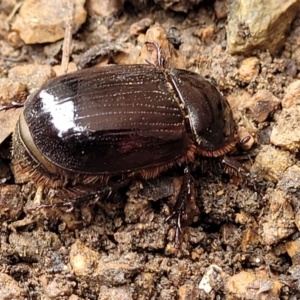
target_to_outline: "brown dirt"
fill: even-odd
[[[153,39],[160,44],[168,66],[186,68],[214,81],[230,103],[241,134],[252,136],[248,151],[239,147],[233,155],[249,169],[249,174],[239,176],[224,174],[222,165],[213,168],[198,160],[193,168],[195,199],[191,199],[188,223],[183,227],[180,249],[174,248],[174,223],[164,221],[169,214],[174,200],[165,189],[173,184],[177,187],[183,172],[179,167],[160,176],[154,183],[155,189],[147,192],[147,184],[135,181],[104,201],[88,207],[83,205],[71,212],[60,209],[43,209],[26,214],[26,209],[37,203],[49,203],[51,196],[32,183],[20,183],[23,179],[15,179],[11,170],[10,135],[2,142],[0,150],[0,177],[3,183],[0,187],[0,265],[0,299],[7,299],[238,299],[300,299],[299,190],[299,157],[297,153],[298,141],[290,147],[276,147],[270,143],[271,132],[281,113],[281,101],[287,93],[289,84],[299,78],[299,65],[290,56],[300,50],[300,18],[294,20],[283,47],[275,57],[258,48],[247,60],[241,55],[232,56],[226,52],[226,16],[218,19],[210,0],[197,5],[186,13],[164,10],[158,5],[143,6],[141,11],[127,1],[119,16],[88,18],[73,38],[71,67],[85,64],[130,63],[144,63],[144,40]],[[2,47],[0,59],[0,76],[5,79],[14,67],[36,65],[59,65],[61,58],[61,42],[31,45],[7,43],[9,29],[2,25],[0,32]],[[37,71],[17,71],[17,75],[14,80],[23,84],[20,73],[28,77]],[[0,120],[12,132],[11,126],[1,111]],[[51,78],[57,66],[50,71],[43,69],[46,79]],[[42,75],[26,86],[31,92]],[[163,199],[150,200],[155,192]],[[204,283],[212,289],[208,294],[203,288]],[[144,36],[150,25],[155,23],[152,29]],[[7,291],[13,289],[13,293],[8,296]],[[3,10],[6,16],[11,12]],[[12,61],[15,55],[19,61]]]

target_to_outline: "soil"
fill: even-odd
[[[43,204],[69,200],[65,197],[57,196],[56,191],[30,182],[27,174],[17,174],[12,163],[12,134],[22,108],[0,111],[1,132],[0,161],[0,262],[0,299],[181,299],[300,299],[300,207],[299,203],[300,187],[298,100],[300,93],[300,61],[297,56],[300,52],[300,18],[296,16],[276,54],[260,47],[250,53],[230,54],[226,49],[226,28],[230,6],[226,1],[196,1],[192,4],[184,1],[181,9],[145,1],[111,1],[111,12],[107,16],[96,14],[93,0],[87,2],[88,13],[85,21],[72,36],[69,70],[109,64],[157,63],[156,58],[145,44],[147,40],[154,41],[160,45],[166,67],[187,69],[198,73],[215,84],[230,103],[237,126],[240,139],[247,142],[239,144],[227,155],[243,165],[243,170],[231,172],[220,159],[197,159],[192,168],[192,196],[187,205],[187,216],[182,225],[179,247],[174,244],[175,228],[174,219],[165,221],[171,213],[183,176],[183,166],[175,167],[149,181],[134,179],[101,201],[94,203],[82,203],[71,210],[58,206],[36,208]],[[24,43],[16,30],[12,30],[11,25],[19,10],[12,15],[14,1],[3,1],[0,22],[0,65],[1,105],[9,105],[11,101],[23,102],[27,96],[49,79],[62,73],[59,66],[62,59],[62,40],[39,44]]]

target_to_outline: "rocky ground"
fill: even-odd
[[[245,1],[241,0],[191,1],[142,1],[138,0],[88,1],[1,0],[0,6],[0,106],[8,105],[13,101],[23,102],[27,96],[48,80],[63,73],[59,63],[70,56],[69,71],[96,65],[142,63],[149,58],[149,50],[144,43],[151,39],[159,44],[168,67],[189,69],[216,83],[231,105],[240,138],[250,136],[244,144],[231,153],[249,171],[228,175],[222,164],[198,159],[193,168],[194,194],[187,208],[188,218],[182,230],[180,248],[174,247],[174,225],[172,221],[164,222],[171,212],[175,196],[182,179],[182,168],[176,168],[165,173],[155,180],[147,182],[134,180],[104,201],[92,206],[82,205],[69,213],[63,209],[28,209],[53,201],[54,190],[46,191],[43,187],[29,182],[28,176],[14,173],[11,151],[11,136],[22,108],[0,112],[0,225],[0,299],[181,299],[300,299],[300,167],[298,150],[300,142],[300,1]],[[72,42],[69,55],[62,51],[64,40],[68,40],[65,29],[71,24],[73,29]]]

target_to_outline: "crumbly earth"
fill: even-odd
[[[193,167],[193,196],[187,204],[187,218],[183,224],[179,249],[174,246],[174,220],[164,221],[170,215],[182,178],[182,167],[175,168],[150,181],[133,180],[103,201],[80,205],[71,211],[58,207],[33,209],[39,205],[68,199],[57,199],[56,192],[28,182],[26,175],[15,174],[11,161],[11,136],[21,109],[0,111],[0,262],[0,299],[146,299],[229,299],[300,299],[300,167],[298,150],[300,142],[300,17],[295,18],[278,49],[272,43],[272,52],[258,46],[250,52],[231,55],[226,49],[226,25],[234,7],[225,1],[207,1],[149,1],[87,1],[79,16],[72,42],[69,70],[95,65],[141,63],[154,60],[144,43],[151,39],[159,44],[167,66],[192,70],[213,81],[230,102],[241,140],[246,137],[246,143],[237,146],[230,156],[244,165],[245,170],[237,173],[227,172],[222,162],[197,159]],[[6,105],[15,100],[23,101],[25,96],[60,72],[59,64],[62,59],[62,40],[53,42],[52,29],[58,34],[57,24],[51,29],[43,31],[42,45],[36,42],[39,38],[26,31],[26,26],[17,26],[15,18],[39,13],[32,11],[13,10],[16,1],[6,0],[0,6],[0,105]],[[240,35],[249,36],[249,28],[238,23]],[[42,14],[36,23],[43,23]],[[104,8],[98,7],[96,2],[101,2]],[[34,10],[33,6],[28,5],[24,8]]]

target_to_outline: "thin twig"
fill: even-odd
[[[72,39],[72,26],[74,17],[75,9],[75,5],[72,0],[64,0],[64,3],[67,8],[68,14],[68,18],[66,22],[65,32],[63,46],[62,55],[61,68],[63,73],[67,73],[68,70],[69,56],[70,58]]]

